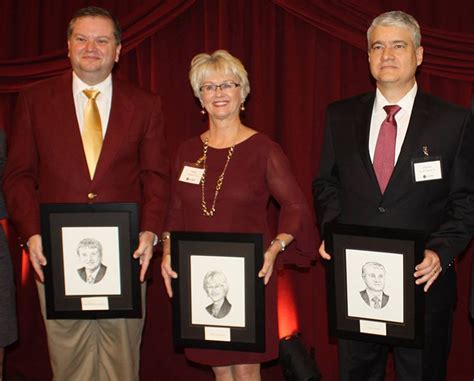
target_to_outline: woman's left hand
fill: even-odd
[[[274,264],[277,257],[279,253],[279,250],[274,250],[276,249],[271,247],[276,245],[271,245],[264,254],[264,262],[262,267],[258,274],[259,279],[260,278],[264,278],[264,285],[267,285],[273,272]]]
[[[140,277],[140,281],[144,283],[146,272],[149,266],[151,260],[153,256],[153,248],[154,248],[153,244],[155,240],[155,234],[149,231],[145,231],[140,234],[139,239],[139,243],[138,247],[133,254],[134,258],[138,259],[141,266]]]
[[[291,234],[283,233],[279,233],[276,238],[268,248],[264,254],[264,262],[262,267],[258,274],[258,278],[264,278],[264,284],[267,285],[273,272],[274,264],[278,255],[292,242],[294,238]]]

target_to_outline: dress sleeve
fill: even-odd
[[[180,167],[182,162],[181,157],[182,145],[178,150],[175,160],[171,170],[171,186],[170,197],[167,210],[164,227],[164,231],[173,231],[184,230],[184,221],[182,205],[181,199],[177,191],[178,182]]]
[[[293,174],[288,160],[277,143],[272,143],[269,152],[266,171],[266,179],[270,193],[280,206],[280,210],[278,228],[278,233],[287,233],[293,236],[294,240],[283,253],[279,254],[278,265],[281,266],[287,264],[295,264],[299,266],[308,266],[311,260],[315,259],[316,248],[315,231],[311,210]]]

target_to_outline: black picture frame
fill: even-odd
[[[141,293],[139,274],[139,261],[131,256],[138,243],[138,205],[133,203],[116,203],[74,204],[40,204],[42,244],[47,263],[43,269],[45,280],[46,314],[48,319],[91,319],[114,318],[142,318]],[[103,272],[87,282],[85,275],[87,266],[79,254],[79,247],[85,238],[99,241],[102,247],[99,273]]]
[[[422,260],[424,249],[424,233],[420,231],[341,224],[336,223],[328,226],[325,236],[326,251],[332,255],[332,260],[327,262],[327,289],[329,318],[328,322],[330,335],[335,337],[419,348],[423,346],[424,334],[424,300],[423,285],[416,285],[413,274],[415,266]],[[377,306],[367,298],[369,287],[373,290],[377,288],[382,291],[382,301],[377,300]],[[371,282],[378,277],[376,287],[373,282],[370,287],[365,282]]]
[[[177,347],[190,347],[242,351],[265,352],[265,313],[264,284],[258,273],[263,264],[263,239],[261,234],[194,232],[172,231],[171,236],[171,255],[172,267],[180,276],[172,281],[173,293],[173,334],[174,342]],[[224,299],[224,304],[231,305],[222,317],[218,315],[223,309],[212,311],[211,287],[221,288],[225,294],[212,297]]]

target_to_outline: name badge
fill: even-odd
[[[437,180],[442,179],[441,157],[426,157],[422,158],[412,159],[412,168],[413,178],[415,182],[419,182]]]
[[[200,184],[202,177],[204,173],[204,168],[199,168],[196,164],[190,163],[184,163],[184,166],[182,170],[181,174],[179,178],[179,181],[192,184]]]

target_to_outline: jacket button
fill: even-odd
[[[381,213],[385,213],[386,211],[387,210],[383,207],[378,207],[379,212]]]
[[[97,198],[97,194],[90,192],[87,196],[89,200],[93,200],[96,196]]]

